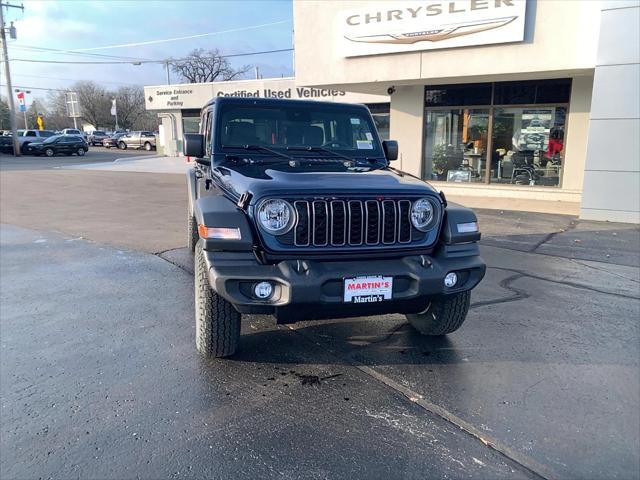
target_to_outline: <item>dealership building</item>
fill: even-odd
[[[222,95],[298,98],[367,103],[384,138],[396,139],[401,147],[398,168],[426,180],[450,196],[488,199],[503,208],[528,204],[564,205],[566,213],[579,213],[582,218],[640,223],[640,1],[507,0],[405,1],[294,1],[295,51],[295,78],[145,87],[148,109],[157,110],[162,118],[163,143],[168,154],[180,152],[182,133],[197,128],[197,110],[211,98]]]

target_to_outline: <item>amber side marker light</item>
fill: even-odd
[[[241,240],[241,234],[239,228],[212,227],[208,227],[204,225],[200,224],[198,227],[198,233],[201,238],[210,239]]]

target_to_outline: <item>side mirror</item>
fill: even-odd
[[[398,142],[394,140],[383,140],[382,144],[385,155],[388,161],[393,161],[398,159],[398,154],[399,150],[398,146]]]
[[[204,141],[204,136],[200,134],[190,133],[185,133],[184,136],[184,154],[190,157],[201,158],[205,156]]]

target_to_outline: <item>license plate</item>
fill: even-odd
[[[344,280],[344,295],[343,299],[345,303],[373,303],[392,299],[392,290],[393,278],[382,276],[361,276],[359,277],[349,278]]]

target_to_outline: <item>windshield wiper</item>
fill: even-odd
[[[286,150],[299,151],[309,151],[311,152],[316,151],[320,151],[334,155],[334,156],[342,158],[354,163],[355,159],[334,151],[320,146],[295,147],[288,146]]]
[[[269,148],[261,145],[254,145],[250,144],[242,145],[237,145],[232,144],[228,145],[222,145],[222,149],[229,148],[238,148],[246,150],[252,150],[265,151],[281,157],[286,159],[295,161],[296,160],[292,157],[283,153]]]

